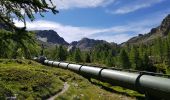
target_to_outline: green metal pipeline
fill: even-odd
[[[90,66],[86,66],[61,62],[45,60],[41,63],[48,65],[56,67],[58,67],[71,70],[87,76],[93,78],[110,83],[111,84],[119,86],[133,90],[143,93],[147,96],[147,99],[152,100],[170,100],[170,79],[158,76],[149,75],[148,73],[142,73],[144,72],[139,73],[135,73],[123,71],[116,70],[103,68],[96,67]]]

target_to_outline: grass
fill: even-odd
[[[0,94],[0,99],[5,99],[5,97],[14,96],[12,95],[16,94],[18,95],[18,99],[33,99],[38,98],[36,99],[46,98],[52,94],[56,93],[58,91],[62,88],[63,82],[57,77],[53,71],[46,67],[40,65],[31,61],[24,60],[26,61],[18,60],[0,60],[0,89],[1,87]]]
[[[170,74],[170,68],[167,68],[167,74]]]
[[[100,86],[97,86],[88,81],[89,80],[71,71],[58,68],[53,68],[48,66],[44,66],[40,64],[33,61],[27,60],[18,60],[0,59],[0,100],[4,100],[7,96],[13,96],[14,94],[18,94],[17,99],[22,100],[34,100],[34,99],[38,100],[45,99],[59,92],[63,87],[64,82],[67,82],[70,86],[68,90],[63,94],[59,96],[56,100],[88,100],[86,99],[95,100],[124,100],[124,99],[128,100],[132,100],[136,99],[135,97],[131,97],[124,95],[121,93],[114,92],[110,92],[105,90]]]
[[[103,89],[102,88],[102,87],[97,86],[88,81],[87,79],[80,78],[78,79],[70,80],[69,82],[70,86],[69,90],[62,95],[55,99],[56,100],[133,100],[136,98],[132,97],[128,97],[124,95],[115,93],[109,92]]]
[[[141,99],[145,97],[144,94],[140,94],[139,92],[125,88],[118,86],[114,86],[108,83],[102,82],[95,79],[90,80],[93,81],[91,82],[99,86],[100,86],[104,87],[102,88],[105,89],[109,91],[116,92],[122,94],[127,95],[131,97],[134,97],[141,98]]]

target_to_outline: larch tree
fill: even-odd
[[[120,59],[121,67],[127,69],[131,68],[131,64],[129,60],[129,58],[126,51],[123,49],[122,51],[121,49],[120,55]]]
[[[38,14],[39,13],[43,18],[43,12],[51,11],[55,14],[59,12],[56,10],[56,6],[54,6],[51,0],[1,0],[0,3],[0,21],[1,23],[6,25],[12,29],[16,31],[23,30],[27,29],[26,28],[26,22],[25,20],[27,17],[32,21],[36,20],[35,19],[34,14]],[[14,19],[16,19],[23,22],[25,26],[21,28],[16,27],[14,23]]]
[[[80,49],[76,49],[74,55],[74,61],[77,63],[82,62],[81,52]]]
[[[61,44],[58,49],[57,58],[57,60],[61,61],[65,61],[67,58],[67,51]]]
[[[133,68],[138,69],[139,66],[140,68],[140,62],[139,53],[137,49],[137,47],[133,46],[131,48],[130,54],[130,58],[132,65]]]
[[[91,63],[91,57],[89,53],[86,53],[85,56],[85,62],[87,63]]]
[[[56,6],[54,6],[51,0],[0,0],[0,24],[4,25],[6,29],[7,30],[13,33],[11,34],[7,34],[10,32],[6,32],[5,35],[8,38],[1,37],[3,41],[0,41],[1,42],[9,43],[7,42],[10,40],[12,40],[16,45],[14,49],[16,49],[13,51],[16,51],[21,48],[24,52],[26,56],[26,58],[30,58],[30,53],[31,53],[28,46],[31,44],[34,45],[36,44],[32,34],[31,33],[26,31],[26,18],[31,19],[29,20],[34,21],[35,19],[35,14],[40,14],[43,18],[43,13],[46,12],[50,11],[54,13],[54,14],[58,13],[58,10],[56,10]],[[16,27],[14,21],[17,20],[23,22],[24,26],[22,27]],[[16,57],[15,53],[14,55],[14,59]],[[29,45],[27,44],[28,42],[29,44]]]

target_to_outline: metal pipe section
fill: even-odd
[[[75,64],[71,64],[63,62],[58,62],[54,61],[44,60],[44,64],[62,68],[71,70],[87,76],[91,78],[95,78],[109,83],[115,85],[123,87],[137,91],[146,95],[150,98],[154,99],[155,100],[155,98],[159,100],[169,100],[170,98],[170,79],[168,78],[161,77],[157,76],[148,75],[144,73],[136,73],[121,71],[109,69],[101,68],[96,67],[79,65]]]

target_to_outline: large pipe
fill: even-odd
[[[168,78],[161,77],[157,76],[148,75],[144,73],[135,73],[123,71],[109,69],[101,68],[96,67],[79,65],[75,64],[71,64],[63,62],[59,62],[55,61],[44,60],[44,64],[62,68],[71,70],[87,76],[93,78],[99,79],[99,80],[103,81],[119,86],[134,90],[145,94],[148,98],[156,100],[156,99],[161,100],[170,100],[170,79]]]

